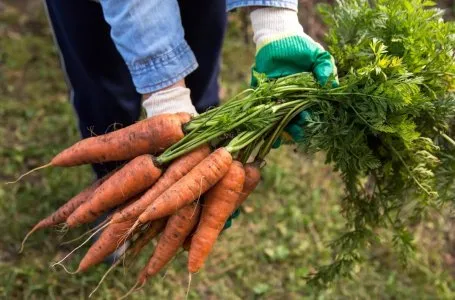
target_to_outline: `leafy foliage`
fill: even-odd
[[[381,235],[381,228],[389,228],[395,231],[391,241],[405,262],[414,248],[409,225],[424,216],[429,208],[438,208],[450,201],[455,193],[455,143],[451,137],[453,130],[452,122],[455,110],[454,90],[455,86],[455,25],[441,20],[442,13],[431,1],[415,0],[339,0],[335,6],[322,6],[321,12],[330,30],[327,37],[328,46],[338,61],[340,84],[337,88],[318,85],[311,74],[297,74],[270,81],[258,74],[259,84],[257,88],[244,91],[222,106],[211,110],[199,116],[185,127],[189,134],[158,158],[166,162],[203,143],[212,142],[216,147],[224,146],[240,160],[245,160],[258,148],[256,159],[263,160],[270,150],[272,144],[291,120],[304,110],[311,111],[311,117],[304,126],[306,138],[298,144],[305,153],[325,152],[327,162],[340,172],[345,185],[345,195],[342,201],[343,213],[347,221],[345,233],[332,244],[336,254],[334,262],[309,275],[312,284],[323,285],[342,275],[347,275],[362,258],[359,253],[374,242],[385,240]]]
[[[378,234],[378,228],[387,226],[395,229],[394,244],[405,260],[413,248],[412,236],[406,228],[410,222],[421,216],[427,207],[438,207],[455,196],[455,156],[450,123],[455,109],[454,89],[455,85],[455,64],[454,60],[455,24],[441,21],[442,11],[431,7],[435,4],[430,1],[414,0],[395,1],[391,0],[368,1],[364,0],[339,0],[335,6],[321,6],[321,13],[330,30],[327,37],[328,48],[336,58],[341,78],[340,90],[350,95],[342,100],[338,97],[337,105],[323,103],[316,109],[315,120],[308,128],[310,136],[304,149],[314,151],[327,150],[327,162],[333,163],[342,174],[346,187],[346,196],[343,200],[344,212],[347,218],[349,232],[342,236],[339,242],[332,244],[338,253],[334,262],[311,276],[311,283],[324,284],[334,279],[336,274],[347,273],[339,266],[353,266],[358,260],[357,251]]]

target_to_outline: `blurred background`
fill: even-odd
[[[351,279],[340,279],[325,289],[315,289],[305,284],[305,277],[316,268],[331,261],[333,254],[328,244],[343,229],[344,221],[340,213],[339,200],[343,192],[339,177],[324,162],[324,156],[306,157],[290,148],[283,147],[272,153],[263,174],[263,180],[256,192],[245,204],[241,214],[232,227],[222,235],[204,270],[193,277],[189,294],[190,299],[445,299],[455,299],[455,222],[452,212],[434,213],[421,223],[414,226],[416,252],[405,268],[388,243],[373,245],[364,252],[365,261],[355,269]],[[56,50],[41,1],[37,0],[0,1],[0,181],[5,182],[23,172],[46,162],[56,153],[79,139],[74,113],[68,99],[67,90]],[[68,275],[61,268],[52,269],[48,266],[72,250],[73,245],[55,246],[82,233],[88,228],[79,228],[64,235],[56,230],[49,230],[37,233],[29,239],[24,254],[18,254],[20,243],[24,235],[32,225],[79,191],[94,178],[89,166],[67,169],[47,169],[31,175],[18,184],[0,187],[0,297],[6,299],[86,299],[109,266],[102,265],[82,275]],[[230,25],[224,46],[222,72],[222,98],[226,99],[248,86],[250,68],[254,52],[247,15],[234,13],[229,18]],[[131,299],[184,299],[188,282],[186,270],[186,253],[182,253],[160,276],[151,279],[143,290],[133,295]],[[148,257],[144,254],[135,264],[127,268],[120,267],[111,274],[94,297],[98,299],[114,299],[124,294],[133,285],[137,273]],[[322,42],[325,29],[317,16],[315,4],[322,1],[300,0],[301,20],[308,34]],[[437,1],[446,11],[447,20],[453,18],[455,7],[454,0]],[[84,251],[78,251],[67,263],[70,269],[74,269]],[[149,247],[144,253],[150,254],[153,248]]]

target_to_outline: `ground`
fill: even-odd
[[[324,162],[323,155],[306,157],[290,148],[283,147],[273,152],[264,171],[263,182],[244,206],[241,216],[235,220],[233,227],[223,233],[203,271],[193,276],[189,293],[189,299],[302,299],[455,299],[454,273],[455,251],[454,225],[450,212],[435,213],[413,228],[417,250],[405,269],[389,243],[372,245],[364,252],[365,262],[356,268],[351,279],[340,279],[325,289],[318,290],[307,285],[304,277],[319,266],[330,261],[334,254],[327,245],[343,228],[344,222],[340,212],[339,200],[343,192],[339,177]],[[0,181],[4,182],[27,170],[47,162],[55,153],[79,139],[75,117],[67,96],[67,90],[59,64],[58,57],[41,5],[19,0],[14,7],[0,3]],[[48,265],[72,249],[72,245],[58,246],[59,242],[76,237],[88,228],[82,228],[69,232],[65,236],[56,229],[43,231],[31,237],[23,254],[18,253],[20,242],[27,230],[40,218],[45,216],[89,183],[94,178],[89,166],[67,169],[48,169],[33,174],[16,185],[0,186],[0,298],[9,299],[85,299],[107,269],[104,264],[82,275],[69,275],[59,268],[52,269]],[[222,93],[224,100],[247,86],[253,48],[250,42],[245,40],[245,30],[240,16],[233,14],[230,18],[230,27],[224,49],[222,65]],[[164,272],[149,282],[146,287],[130,298],[183,299],[187,290],[186,253],[181,253]],[[125,293],[133,285],[137,272],[148,256],[144,255],[134,264],[126,268],[120,268],[111,274],[94,297],[100,299],[113,299]],[[322,37],[323,29],[312,12],[304,12],[305,27],[315,36]],[[73,270],[84,251],[79,251],[67,264]],[[302,7],[309,7],[310,1],[302,1]],[[145,253],[151,253],[152,246]]]

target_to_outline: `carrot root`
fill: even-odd
[[[188,299],[189,294],[190,290],[191,283],[192,279],[192,273],[189,272],[188,275],[188,284],[186,294],[185,299]]]
[[[20,249],[18,253],[22,253],[24,249],[25,243],[27,240],[33,233],[42,228],[41,224],[42,224],[41,222],[37,224],[27,233],[22,241]]]
[[[92,236],[93,237],[99,232],[108,226],[108,224],[105,224],[89,236],[84,242],[74,249],[64,257],[64,258],[57,262],[51,265],[51,267],[55,267],[55,265],[62,265],[62,262],[66,260],[69,256],[82,247],[91,240]],[[78,271],[79,270],[75,271],[78,272]]]
[[[56,263],[50,266],[53,268],[55,268],[56,265],[57,267],[57,265],[63,268],[64,271],[68,274],[73,275],[78,273],[78,270],[74,271],[69,271],[65,266],[63,263]]]
[[[62,223],[64,224],[56,225],[57,229],[56,228],[57,232],[61,233],[66,234],[67,230],[68,232],[69,227],[66,223]]]
[[[43,169],[52,166],[52,163],[47,163],[47,164],[37,167],[21,175],[14,181],[6,182],[5,184],[7,185],[16,183],[26,176],[32,173],[41,169]]]
[[[77,241],[90,234],[97,230],[102,226],[106,225],[106,224],[108,221],[108,219],[106,219],[95,227],[87,231],[81,235],[71,240],[66,241],[61,243],[60,245],[65,245],[70,244]]]
[[[129,238],[127,237],[131,235],[132,235],[137,228],[143,224],[138,220],[136,220],[134,224],[131,227],[125,234],[124,240],[125,239]]]
[[[97,285],[94,289],[89,295],[88,297],[91,298],[91,297],[99,288],[105,279],[111,271],[119,265],[122,260],[120,259],[119,259],[111,266],[110,267],[105,273],[102,277]]]
[[[119,300],[125,299],[129,296],[134,292],[141,289],[145,284],[145,282],[143,283],[139,286],[137,286],[141,283],[137,282],[133,285],[133,286],[126,294],[119,298]]]

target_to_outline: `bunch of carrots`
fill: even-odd
[[[82,140],[54,157],[45,167],[70,167],[83,164],[125,160],[124,165],[91,185],[33,228],[24,240],[34,231],[63,223],[66,229],[93,222],[103,214],[110,213],[106,221],[98,226],[87,240],[74,250],[79,249],[96,234],[102,232],[80,263],[77,272],[81,272],[101,262],[121,245],[127,248],[123,255],[135,257],[154,237],[159,239],[147,265],[139,275],[135,287],[141,286],[167,264],[182,247],[188,250],[188,271],[192,274],[201,269],[228,219],[255,188],[260,180],[260,168],[278,139],[285,140],[286,132],[295,125],[306,131],[302,141],[286,140],[299,145],[307,153],[325,151],[327,159],[341,175],[346,187],[343,207],[347,222],[347,232],[338,241],[342,252],[326,270],[327,279],[340,271],[340,265],[354,265],[358,259],[357,250],[373,237],[376,228],[389,226],[397,232],[394,242],[410,243],[405,228],[407,222],[421,215],[425,208],[453,202],[455,191],[455,142],[454,138],[455,94],[454,25],[440,20],[441,13],[429,1],[417,0],[339,0],[336,5],[325,8],[324,15],[331,28],[328,38],[328,47],[338,60],[339,86],[332,87],[333,77],[322,87],[310,73],[301,73],[269,81],[257,73],[259,85],[255,88],[243,91],[222,105],[195,116],[182,113],[162,115],[141,121],[128,127],[103,135]],[[393,34],[398,28],[404,28],[397,35]]]
[[[209,143],[204,143],[189,151],[185,151],[175,159],[170,159],[166,156],[154,156],[184,138],[191,116],[183,113],[162,115],[144,120],[125,128],[103,135],[82,140],[58,154],[45,166],[70,167],[90,163],[101,163],[111,161],[127,161],[124,165],[101,178],[75,196],[50,215],[37,223],[26,236],[22,244],[21,251],[27,238],[35,231],[64,223],[64,228],[73,228],[80,225],[92,223],[105,213],[110,212],[106,220],[94,229],[89,238],[55,265],[60,265],[72,253],[83,246],[96,234],[101,233],[80,262],[78,268],[74,273],[83,272],[95,265],[100,263],[123,244],[127,249],[122,255],[136,257],[150,241],[159,236],[157,245],[148,263],[139,275],[136,285],[143,286],[148,278],[158,273],[177,253],[182,247],[189,252],[188,261],[188,270],[191,274],[199,271],[210,253],[227,220],[255,188],[260,180],[260,161],[255,161],[248,163],[240,161],[224,147],[213,148]]]

